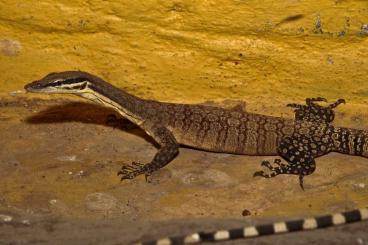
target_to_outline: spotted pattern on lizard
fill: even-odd
[[[286,105],[289,107],[295,108],[294,113],[295,111],[295,119],[298,120],[304,120],[323,123],[329,123],[333,121],[335,116],[335,114],[333,110],[335,108],[342,103],[346,103],[344,99],[339,99],[335,102],[325,107],[322,107],[314,102],[318,102],[322,101],[327,102],[326,98],[318,97],[316,98],[307,98],[306,101],[306,105],[295,104],[295,103]]]
[[[316,98],[306,98],[306,105],[294,104],[289,104],[286,106],[295,108],[295,120],[299,122],[311,122],[317,124],[321,124],[317,127],[313,126],[309,127],[313,131],[321,130],[321,132],[312,138],[307,134],[301,134],[297,131],[290,136],[285,137],[280,143],[278,147],[278,154],[287,161],[287,164],[282,163],[281,159],[274,159],[274,166],[268,161],[264,161],[260,164],[267,168],[272,172],[266,173],[263,171],[258,171],[254,173],[254,176],[261,176],[267,178],[271,178],[281,174],[292,174],[299,175],[299,182],[302,189],[304,189],[303,184],[303,180],[304,176],[312,174],[316,168],[315,158],[326,154],[332,151],[340,150],[346,153],[349,147],[349,153],[355,154],[362,147],[361,142],[350,142],[350,147],[345,144],[340,145],[340,141],[346,141],[346,139],[342,137],[334,140],[333,137],[340,133],[341,129],[328,125],[326,125],[333,121],[335,115],[333,109],[337,107],[340,103],[345,103],[345,100],[339,99],[335,102],[325,107],[321,106],[313,102],[318,102],[322,101],[327,102],[325,98],[318,97]],[[353,130],[346,129],[342,134],[345,135],[353,133]],[[353,139],[349,139],[354,141],[355,137]],[[355,138],[359,141],[358,137]]]

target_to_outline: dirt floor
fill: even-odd
[[[261,168],[260,161],[274,157],[254,157],[212,153],[182,147],[179,156],[165,168],[152,175],[150,184],[143,177],[121,182],[116,173],[123,164],[133,161],[148,162],[156,152],[155,144],[144,132],[125,120],[111,120],[112,111],[103,107],[77,100],[61,99],[47,100],[21,95],[14,95],[0,100],[0,244],[128,244],[136,241],[157,238],[168,235],[178,235],[201,230],[207,231],[295,218],[341,211],[367,206],[368,200],[368,165],[366,159],[334,153],[318,159],[316,173],[305,178],[305,191],[300,190],[296,176],[279,176],[273,179],[253,178],[253,173]],[[368,244],[367,222],[330,229],[247,240],[247,244]],[[342,124],[346,121],[353,122],[351,126],[367,128],[360,118],[347,112],[338,112],[336,120]],[[270,115],[274,108],[268,107],[263,110]],[[244,244],[243,240],[223,244]]]

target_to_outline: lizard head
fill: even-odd
[[[79,94],[85,92],[88,86],[88,83],[94,80],[94,76],[86,72],[76,71],[63,71],[65,72],[51,73],[39,80],[34,81],[28,84],[24,87],[28,92],[47,93],[68,93]]]

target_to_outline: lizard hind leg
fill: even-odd
[[[295,108],[294,113],[295,111],[295,119],[299,121],[310,121],[320,123],[330,123],[334,120],[335,114],[333,110],[335,108],[342,103],[346,103],[344,99],[339,99],[335,102],[330,104],[327,106],[322,106],[314,102],[326,102],[328,101],[324,98],[318,97],[316,98],[308,98],[306,99],[306,103],[305,105],[297,104],[289,104],[286,106],[290,107]]]
[[[315,159],[314,161],[315,153],[314,155],[315,150],[310,146],[311,140],[310,138],[299,136],[301,137],[287,137],[281,141],[278,150],[280,156],[288,163],[284,163],[279,159],[275,159],[274,162],[276,166],[274,167],[267,161],[262,162],[262,166],[264,166],[270,170],[270,174],[263,171],[258,171],[254,173],[254,176],[261,176],[267,178],[271,178],[280,174],[299,175],[299,184],[304,191],[303,180],[304,176],[312,174],[316,168]],[[322,155],[322,152],[316,152],[316,154]]]

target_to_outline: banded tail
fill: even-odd
[[[280,222],[255,226],[251,226],[227,230],[220,230],[212,232],[199,232],[184,236],[170,237],[164,238],[157,240],[136,243],[133,245],[179,245],[196,244],[204,242],[217,242],[229,240],[248,238],[260,236],[293,232],[311,230],[329,227],[344,224],[362,221],[368,219],[368,207],[340,213],[332,214],[321,216],[297,220],[291,221]]]
[[[357,156],[368,157],[368,130],[363,130],[348,128],[343,128],[335,127],[330,134],[331,139],[332,143],[332,151],[333,151],[345,154]]]

